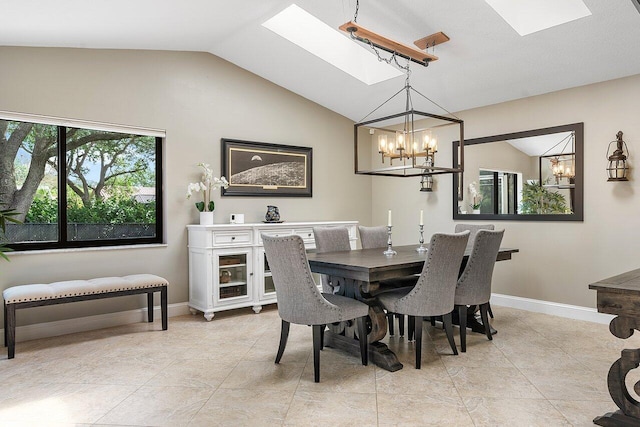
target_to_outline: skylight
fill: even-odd
[[[522,36],[563,24],[592,14],[582,0],[485,0],[508,24]]]
[[[401,71],[388,64],[379,62],[376,55],[341,34],[338,30],[334,29],[296,5],[292,4],[281,12],[263,23],[263,26],[325,61],[363,82],[370,85],[403,75]]]

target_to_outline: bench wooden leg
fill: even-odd
[[[154,319],[154,313],[153,300],[154,292],[147,292],[148,312],[148,321],[149,323],[153,323]]]
[[[168,327],[168,301],[167,288],[166,286],[161,289],[161,305],[162,325],[162,329],[167,331]]]
[[[7,320],[7,305],[5,301],[4,303],[4,309],[3,313],[4,319],[3,318],[4,332],[4,346],[7,347],[8,345],[7,333],[8,329]]]
[[[8,348],[8,359],[11,359],[15,357],[15,331],[16,321],[15,308],[15,304],[11,304],[7,305],[5,304],[5,344]]]

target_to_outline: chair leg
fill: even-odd
[[[368,340],[366,326],[366,315],[365,317],[361,317],[357,319],[358,334],[359,338],[362,365],[367,366],[368,364]]]
[[[279,346],[275,362],[277,365],[281,359],[285,349],[287,343],[290,326],[290,323],[283,320],[281,322],[281,334]]]
[[[413,320],[415,337],[415,343],[414,341],[415,349],[415,358],[416,356],[415,367],[417,369],[421,369],[421,354],[422,332],[422,323],[421,321],[422,317],[409,316],[410,321]]]
[[[413,340],[416,324],[416,317],[414,316],[408,316],[408,341],[409,341]]]
[[[323,350],[324,348],[324,334],[326,325],[322,325],[322,326],[320,329],[320,350]]]
[[[453,314],[449,313],[442,316],[443,326],[445,330],[449,343],[452,349],[454,355],[458,355],[458,353],[455,342],[453,334],[452,321],[452,315]]]
[[[491,318],[493,319],[494,317],[491,307],[490,303],[487,303],[488,309],[488,313],[490,317]]]
[[[488,303],[485,303],[480,305],[480,310],[482,322],[484,326],[486,335],[489,340],[493,340],[492,339],[491,329],[488,317],[488,307],[487,309]]]
[[[397,315],[398,320],[400,337],[402,337],[404,336],[405,328],[405,316],[403,315]]]
[[[7,347],[8,345],[8,333],[7,314],[7,305],[5,301],[4,304],[4,312],[3,310],[4,318],[4,346]]]
[[[467,305],[457,305],[459,321],[460,330],[461,352],[466,352],[466,334],[467,312]]]
[[[313,347],[314,369],[314,382],[318,383],[320,379],[320,353],[321,341],[322,329],[326,325],[312,325],[313,333]]]
[[[430,322],[433,327],[435,327],[436,323],[435,325],[436,320],[435,316],[430,316]]]
[[[387,315],[388,326],[389,330],[389,334],[390,336],[394,336],[394,314],[390,312],[388,312]]]

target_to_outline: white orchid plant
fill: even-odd
[[[226,178],[223,176],[219,178],[214,176],[209,164],[201,163],[196,165],[204,170],[200,182],[192,183],[188,184],[187,197],[188,200],[194,193],[203,192],[203,200],[194,203],[199,212],[214,211],[215,207],[215,203],[211,198],[211,192],[220,188],[228,188],[229,184]]]
[[[474,181],[469,184],[469,192],[471,196],[471,202],[470,207],[475,210],[480,209],[481,204],[482,200],[482,196],[479,192],[477,188],[477,183]]]

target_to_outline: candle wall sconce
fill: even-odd
[[[628,181],[629,166],[627,162],[629,151],[625,141],[622,140],[623,132],[619,131],[616,135],[616,140],[609,143],[607,151],[608,167],[607,166],[608,180],[606,181]],[[615,142],[616,144],[616,149],[610,154],[611,145]]]

